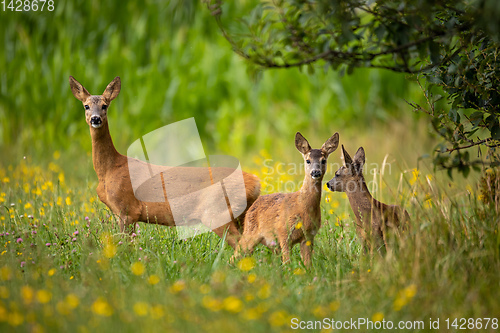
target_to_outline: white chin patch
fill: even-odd
[[[102,125],[103,124],[91,124],[92,127],[96,129],[100,128]]]
[[[315,180],[320,178],[321,177],[311,176],[313,180],[314,179]]]

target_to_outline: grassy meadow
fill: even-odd
[[[295,332],[293,323],[322,321],[326,318],[342,321],[364,319],[375,325],[403,322],[412,331],[460,331],[460,325],[469,331],[497,332],[500,315],[500,214],[486,201],[488,193],[479,192],[480,175],[472,172],[466,180],[434,169],[426,157],[439,141],[430,131],[426,117],[412,112],[405,100],[425,104],[425,98],[413,78],[382,71],[358,70],[346,78],[318,66],[314,75],[295,69],[251,74],[243,60],[234,55],[203,3],[182,1],[106,2],[79,0],[55,3],[54,12],[23,13],[1,12],[0,40],[4,47],[0,54],[0,266],[0,332],[88,332],[113,330],[155,332]],[[302,265],[298,247],[293,247],[291,264],[282,266],[280,257],[260,245],[252,256],[230,265],[231,248],[212,232],[188,239],[178,239],[174,229],[139,223],[133,236],[121,235],[111,211],[96,197],[97,178],[92,167],[91,142],[81,103],[72,96],[67,80],[71,74],[93,94],[100,94],[115,75],[122,78],[122,91],[109,110],[110,132],[118,151],[124,154],[131,143],[156,128],[194,116],[206,154],[227,154],[239,158],[243,169],[261,177],[263,193],[297,190],[303,178],[301,154],[294,148],[294,135],[299,130],[316,149],[337,130],[341,141],[352,156],[360,145],[366,150],[365,178],[374,197],[384,202],[402,204],[412,216],[412,230],[391,241],[392,247],[385,255],[364,253],[354,230],[352,211],[344,194],[324,190],[322,201],[322,227],[316,237],[312,268]],[[231,18],[256,4],[254,0],[224,4],[224,21],[231,26]],[[325,182],[332,178],[341,161],[339,149],[330,156]],[[369,326],[357,326],[343,331],[371,331]],[[326,324],[309,331],[333,331]]]

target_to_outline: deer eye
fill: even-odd
[[[108,106],[106,105],[102,105],[102,109],[105,110],[106,110]]]
[[[89,110],[90,109],[89,105],[85,105],[85,110]]]
[[[306,160],[306,163],[309,164],[312,162],[310,160]]]
[[[323,164],[326,164],[326,160],[322,160],[321,163],[321,164],[325,165]]]

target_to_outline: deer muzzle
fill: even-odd
[[[321,171],[319,170],[315,170],[311,171],[311,177],[314,179],[319,179],[321,176]]]
[[[344,191],[342,187],[343,187],[341,182],[335,177],[326,183],[327,188],[331,191],[334,192],[342,192]]]
[[[100,116],[92,116],[90,120],[90,125],[94,128],[100,128],[102,125],[103,124],[102,119]]]

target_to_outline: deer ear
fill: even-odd
[[[352,160],[350,156],[345,149],[343,145],[342,146],[342,157],[344,161],[344,164],[345,166],[352,165]]]
[[[89,92],[72,76],[70,76],[69,79],[71,90],[73,94],[76,98],[82,102],[84,102],[87,98],[91,96]]]
[[[109,83],[104,92],[102,95],[108,102],[110,102],[115,99],[118,95],[121,89],[121,82],[120,77],[115,77],[113,81]]]
[[[353,164],[357,172],[361,172],[363,167],[365,163],[365,153],[363,147],[360,147],[357,151],[353,158]]]
[[[301,132],[297,132],[295,138],[295,145],[298,150],[304,155],[308,153],[311,149],[311,148],[308,142],[300,133]]]
[[[329,155],[337,149],[339,142],[339,134],[337,133],[335,133],[325,142],[321,148],[322,151],[328,155]]]

